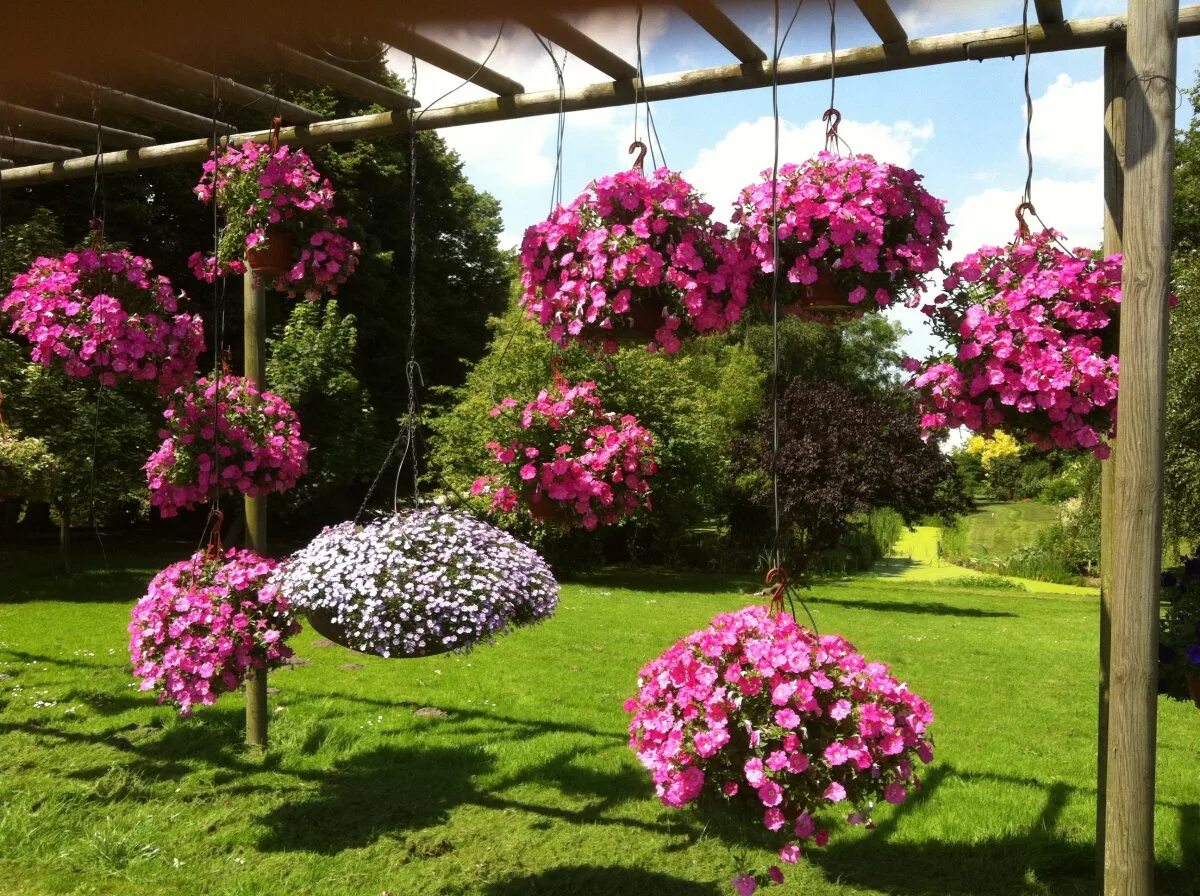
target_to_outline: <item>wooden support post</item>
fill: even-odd
[[[265,386],[266,319],[265,288],[255,285],[253,274],[247,273],[244,277],[244,336],[245,376],[261,389]],[[267,746],[268,715],[267,700],[267,674],[265,669],[260,671],[251,670],[246,677],[246,744],[264,748]],[[261,554],[266,554],[266,497],[246,497],[244,501],[246,520],[247,546]]]
[[[1162,476],[1164,444],[1166,359],[1171,235],[1178,6],[1175,0],[1129,0],[1127,21],[1126,138],[1123,299],[1121,312],[1120,459],[1115,471],[1115,508],[1111,607],[1112,611],[1104,896],[1151,896],[1154,891],[1154,831],[1158,596],[1161,567]]]
[[[1115,472],[1119,448],[1114,438],[1110,443],[1111,455],[1102,463],[1101,476],[1100,571],[1101,575],[1099,647],[1100,664],[1098,714],[1096,854],[1098,882],[1103,883],[1109,704],[1109,687],[1108,674],[1111,651],[1111,611],[1115,508]],[[1103,252],[1107,255],[1123,252],[1124,167],[1125,157],[1125,85],[1128,78],[1125,47],[1113,44],[1104,49],[1104,153],[1103,157],[1104,223]]]

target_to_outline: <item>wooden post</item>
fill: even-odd
[[[1099,647],[1100,664],[1098,714],[1096,854],[1097,878],[1103,890],[1109,702],[1108,674],[1111,646],[1111,610],[1115,508],[1115,473],[1118,449],[1114,438],[1110,443],[1111,455],[1102,464],[1101,475],[1100,571],[1101,575]],[[1125,87],[1127,79],[1127,61],[1124,45],[1109,45],[1104,52],[1104,155],[1103,159],[1104,219],[1103,253],[1108,255],[1123,252],[1124,169],[1125,155]]]
[[[266,319],[265,289],[255,285],[253,274],[248,272],[244,277],[244,337],[245,375],[261,389],[265,385]],[[246,678],[246,744],[267,747],[268,714],[267,703],[267,674],[265,669],[257,672],[251,669]],[[246,522],[247,546],[261,554],[266,553],[266,497],[246,497],[244,501]]]
[[[1112,611],[1104,891],[1107,896],[1152,896],[1154,888],[1154,831],[1158,594],[1161,569],[1162,474],[1164,444],[1167,319],[1170,261],[1178,6],[1175,0],[1128,0],[1126,107],[1126,140],[1123,293],[1120,340],[1120,459],[1115,471],[1115,514],[1113,533]]]

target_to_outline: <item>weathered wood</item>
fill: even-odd
[[[972,60],[1006,57],[1023,50],[1022,28],[1018,26],[909,40],[906,53],[898,54],[882,45],[838,52],[838,77],[844,77]],[[554,90],[481,100],[430,110],[417,118],[416,129],[425,130],[559,113],[561,96]],[[645,79],[645,97],[654,101],[719,93],[761,87],[770,64],[753,65],[728,65]],[[280,139],[291,145],[307,146],[395,135],[409,130],[408,113],[392,111],[283,128]],[[1117,15],[1076,20],[1047,34],[1039,27],[1030,28],[1030,48],[1035,53],[1103,46],[1124,40],[1125,19]],[[105,154],[103,162],[108,173],[177,164],[190,164],[208,157],[210,140],[200,139]],[[561,105],[568,112],[633,104],[633,91],[626,85],[604,82],[568,91]],[[44,165],[24,166],[0,174],[4,186],[20,186],[92,175],[91,162],[75,160]],[[830,54],[822,53],[780,59],[779,83],[788,84],[822,81],[828,77]],[[1180,35],[1200,35],[1200,3],[1180,8]],[[235,144],[268,138],[267,130],[237,134],[227,139]]]
[[[527,26],[615,81],[627,81],[637,77],[637,67],[626,61],[567,22],[553,15],[543,13],[534,15],[521,15],[521,21]]]
[[[1166,362],[1171,233],[1178,5],[1174,0],[1129,0],[1126,43],[1129,76],[1126,80],[1126,152],[1123,229],[1125,254],[1120,336],[1120,458],[1115,473],[1115,510],[1111,609],[1112,613],[1104,893],[1108,896],[1151,896],[1154,891],[1154,821],[1157,652],[1160,578]]]
[[[51,82],[62,88],[87,98],[95,99],[102,109],[111,110],[154,121],[195,134],[211,133],[213,129],[212,119],[112,88],[59,72],[52,72],[47,75]],[[235,133],[237,128],[228,123],[217,121],[217,131],[223,134]]]
[[[1119,454],[1117,440],[1110,441],[1111,454],[1101,465],[1100,569],[1101,575],[1100,601],[1096,837],[1097,879],[1103,886],[1109,706],[1109,668],[1111,653],[1111,611],[1115,510],[1115,472]],[[1104,59],[1103,188],[1105,205],[1103,251],[1107,255],[1123,252],[1124,169],[1125,153],[1125,86],[1128,75],[1125,48],[1119,45],[1105,47]]]
[[[1041,25],[1048,26],[1058,25],[1064,23],[1064,18],[1061,0],[1035,0],[1035,8],[1038,21]]]
[[[520,83],[475,61],[464,55],[429,38],[402,24],[394,22],[380,22],[372,29],[384,42],[401,51],[501,96],[509,96],[526,92]]]
[[[16,164],[13,160],[1,157],[0,158],[0,169],[11,168]]]
[[[325,61],[311,56],[282,43],[270,42],[267,52],[275,55],[283,68],[319,84],[331,87],[346,94],[381,106],[386,109],[411,109],[419,105],[414,99],[400,92]]]
[[[855,0],[856,4],[867,21],[884,44],[905,44],[908,40],[908,35],[891,8],[887,0]]]
[[[678,5],[680,9],[723,46],[737,59],[743,63],[756,63],[766,61],[768,57],[767,53],[752,40],[732,19],[711,0],[679,0]]]
[[[244,306],[243,310],[244,332],[245,376],[261,389],[265,387],[266,321],[265,288],[255,285],[253,274],[247,273],[244,277]],[[267,747],[268,725],[267,692],[267,672],[250,670],[245,681],[246,703],[246,744]],[[266,497],[244,497],[247,546],[260,554],[266,555],[267,544]]]
[[[215,80],[218,96],[270,115],[279,114],[286,122],[307,123],[320,121],[323,117],[313,110],[236,81],[224,76],[217,76]],[[144,52],[136,56],[135,64],[146,64],[155,74],[183,87],[211,97],[214,81],[214,74],[154,52]]]
[[[52,144],[0,134],[0,149],[14,155],[37,159],[62,160],[79,157],[83,155],[82,151],[74,147]]]
[[[150,146],[155,143],[154,137],[109,127],[79,119],[71,118],[7,102],[0,100],[0,123],[12,123],[22,125],[38,132],[71,138],[95,144],[98,130],[101,143],[106,146],[125,148]]]

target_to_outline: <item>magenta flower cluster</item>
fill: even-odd
[[[915,171],[875,160],[871,155],[840,156],[825,151],[804,163],[780,166],[773,185],[770,169],[762,173],[763,180],[744,189],[735,204],[733,222],[739,226],[739,242],[762,275],[771,275],[775,265],[772,232],[777,227],[780,270],[793,285],[812,286],[825,274],[851,305],[883,308],[903,299],[914,306],[926,288],[926,275],[935,270],[949,230],[942,200],[934,197],[921,186],[922,177]]]
[[[748,300],[752,264],[726,235],[725,225],[711,221],[712,209],[678,173],[662,168],[648,176],[635,169],[596,180],[571,205],[557,208],[548,219],[527,229],[520,254],[524,292],[521,301],[529,317],[537,320],[556,344],[582,343],[615,352],[620,338],[645,342],[651,350],[678,351],[681,338],[723,331],[740,318]]]
[[[865,660],[841,635],[816,636],[785,613],[754,605],[715,618],[709,626],[686,637],[640,670],[638,695],[624,704],[632,715],[630,744],[650,772],[663,804],[679,809],[705,795],[747,805],[764,826],[787,840],[779,855],[785,863],[795,863],[808,840],[823,846],[830,834],[817,819],[822,809],[845,809],[852,824],[870,824],[871,807],[880,802],[901,803],[917,782],[915,761],[930,762],[934,754],[927,728],[934,716],[928,704],[891,675],[886,665]],[[748,876],[738,885],[753,890],[754,878]]]
[[[201,317],[179,312],[179,299],[167,277],[154,274],[151,262],[126,250],[88,248],[56,258],[39,257],[28,271],[16,277],[0,308],[12,317],[11,330],[33,343],[32,359],[46,367],[61,365],[68,375],[79,378],[94,376],[105,386],[124,380],[156,382],[164,394],[193,378],[198,356],[205,348]]]
[[[955,264],[931,313],[935,327],[955,351],[954,355],[922,364],[907,362],[924,400],[923,426],[928,432],[961,425],[988,435],[996,429],[1021,436],[1041,448],[1087,448],[1103,459],[1110,451],[1105,443],[1115,426],[1119,365],[1115,349],[1103,341],[1121,300],[1122,257],[1117,255],[1106,257],[1085,249],[1064,250],[1058,233],[1048,229],[1001,247],[984,247]]]
[[[153,504],[165,518],[210,501],[219,491],[252,496],[288,491],[307,469],[308,444],[302,440],[298,417],[286,401],[270,392],[259,392],[250,379],[222,374],[215,382],[203,377],[175,392],[163,414],[166,424],[159,434],[163,441],[144,465]]]
[[[472,494],[490,494],[493,511],[512,512],[519,509],[540,522],[582,527],[588,530],[615,523],[651,505],[649,480],[656,472],[653,435],[631,415],[618,416],[604,411],[592,380],[575,385],[559,380],[550,390],[543,390],[516,416],[517,400],[505,397],[490,413],[510,425],[510,437],[486,444],[501,472],[475,480]]]
[[[274,668],[293,655],[285,641],[300,631],[286,598],[268,580],[277,563],[247,550],[232,549],[217,557],[203,551],[158,573],[134,608],[129,626],[131,661],[142,690],[157,690],[160,703],[176,705],[183,717],[189,715],[195,705],[212,705],[220,695],[237,689],[249,671]]]
[[[288,232],[295,239],[295,251],[290,268],[270,281],[269,286],[292,297],[303,295],[312,301],[324,294],[334,295],[357,267],[360,246],[345,235],[346,219],[333,213],[334,191],[329,180],[319,173],[304,150],[281,146],[273,151],[267,145],[250,141],[237,146],[230,145],[204,163],[202,176],[194,191],[205,205],[215,198],[228,219],[219,241],[218,258],[196,251],[188,263],[197,277],[210,283],[217,275],[246,273],[245,254]]]

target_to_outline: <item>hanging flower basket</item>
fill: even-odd
[[[364,525],[348,522],[324,530],[317,538],[286,561],[272,580],[324,636],[348,648],[382,657],[413,658],[466,650],[516,628],[540,621],[553,613],[558,601],[558,586],[546,562],[533,550],[506,533],[463,511],[426,507]]]
[[[599,179],[569,206],[557,208],[549,219],[526,230],[520,256],[523,289],[522,304],[530,318],[537,320],[556,344],[563,346],[576,342],[614,352],[621,342],[645,344],[650,350],[678,351],[681,339],[724,331],[740,318],[748,300],[751,263],[726,236],[725,225],[711,221],[712,206],[704,202],[678,173],[662,168],[648,176],[636,169]]]
[[[219,492],[255,496],[290,490],[307,469],[308,444],[302,440],[299,420],[287,401],[269,392],[260,393],[249,379],[223,374],[216,383],[204,377],[176,391],[164,412],[166,423],[159,435],[164,441],[145,463],[151,503],[166,518],[207,503]]]
[[[1168,695],[1180,699],[1190,699],[1200,708],[1200,556],[1181,557],[1181,567],[1163,574],[1160,600],[1163,610],[1160,619],[1160,678]]]
[[[323,295],[334,295],[356,268],[361,247],[345,235],[347,220],[333,213],[334,191],[329,181],[317,171],[305,151],[284,146],[273,149],[268,145],[251,141],[237,146],[228,146],[204,163],[202,178],[194,190],[204,204],[212,203],[214,195],[227,220],[219,238],[219,260],[196,251],[188,261],[196,277],[211,283],[219,275],[244,274],[248,266],[260,282],[291,297],[301,296],[314,300]]]
[[[1000,429],[1043,448],[1086,448],[1102,459],[1108,455],[1106,440],[1114,431],[1119,371],[1118,356],[1104,345],[1121,300],[1121,255],[1105,257],[1087,249],[1064,250],[1059,233],[1047,229],[1000,247],[984,247],[955,264],[931,313],[935,330],[952,348],[953,354],[922,363],[905,362],[924,401],[923,427],[929,432],[961,426],[988,436]]]
[[[195,376],[198,356],[205,348],[201,317],[178,311],[183,296],[176,294],[168,278],[154,274],[151,262],[124,249],[87,248],[55,258],[39,257],[28,271],[16,277],[0,308],[12,318],[10,331],[33,343],[32,360],[46,367],[61,367],[70,377],[94,377],[106,387],[124,380],[155,382],[164,395]]]
[[[777,220],[780,284],[792,284],[794,288],[779,293],[787,310],[801,315],[819,313],[849,314],[888,307],[902,301],[914,307],[927,287],[927,276],[939,266],[940,251],[948,245],[944,201],[934,197],[921,186],[922,176],[911,170],[878,161],[868,155],[839,156],[825,151],[804,163],[780,166],[773,191],[770,169],[762,173],[763,180],[744,189],[737,200],[733,217],[742,251],[755,262],[757,294],[769,296],[775,263],[772,233]]]
[[[249,670],[275,669],[294,654],[285,641],[300,631],[285,596],[267,580],[277,564],[248,550],[232,549],[223,553],[197,552],[191,559],[171,565],[153,578],[145,596],[135,605],[129,627],[131,660],[135,677],[141,679],[141,689],[157,691],[159,702],[178,706],[181,716],[188,716],[196,705],[212,705],[220,695],[239,688]]]
[[[884,664],[869,662],[838,634],[818,637],[787,614],[753,606],[716,617],[708,627],[684,638],[639,671],[639,694],[629,701],[631,746],[651,774],[662,803],[676,809],[701,800],[718,811],[746,810],[753,823],[781,833],[783,862],[795,863],[808,840],[823,846],[830,835],[819,819],[827,811],[845,812],[851,824],[869,824],[873,806],[882,802],[901,803],[918,784],[916,762],[931,762],[934,750],[926,728],[934,719],[929,705],[892,676]]]
[[[593,530],[599,526],[613,524],[651,506],[649,479],[657,472],[652,434],[631,415],[619,416],[604,411],[593,381],[573,385],[561,380],[517,412],[518,401],[506,397],[492,412],[504,431],[503,439],[486,444],[500,472],[475,480],[471,493],[490,495],[493,512],[521,512],[544,524]]]

